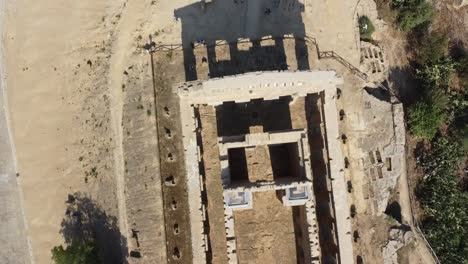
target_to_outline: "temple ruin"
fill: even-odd
[[[265,263],[272,258],[279,258],[282,263],[322,263],[323,259],[331,258],[343,263],[352,258],[351,226],[347,201],[346,183],[344,177],[344,160],[341,150],[341,138],[338,131],[338,114],[336,103],[340,96],[339,86],[344,81],[332,71],[285,71],[281,72],[257,72],[203,81],[186,82],[173,87],[173,93],[178,96],[181,122],[190,217],[193,263],[240,263],[246,260]]]

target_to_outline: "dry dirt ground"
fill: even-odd
[[[253,198],[253,210],[234,211],[234,219],[237,242],[237,249],[238,259],[240,263],[292,263],[297,263],[296,256],[295,234],[294,229],[292,207],[288,207],[284,206],[274,191],[264,192],[254,193]]]
[[[468,20],[468,4],[466,1],[456,0],[444,0],[436,2],[436,7],[437,11],[434,25],[432,29],[447,35],[450,40],[455,43],[460,42],[466,49],[468,45],[468,32],[467,28]],[[462,1],[465,4],[461,5]]]
[[[64,237],[59,233],[65,213],[67,195],[78,191],[86,194],[110,216],[117,217],[122,236],[122,245],[127,240],[130,231],[127,222],[124,183],[123,134],[121,127],[124,100],[122,88],[125,76],[124,72],[131,64],[131,59],[137,58],[138,64],[148,64],[148,58],[133,54],[140,41],[138,36],[153,32],[158,11],[152,1],[83,1],[66,3],[56,0],[49,0],[45,2],[7,1],[6,8],[4,43],[6,56],[6,69],[11,118],[24,197],[25,210],[36,263],[51,263],[50,254],[51,248],[62,243]],[[116,263],[127,253],[116,248],[107,262]]]
[[[65,203],[68,194],[80,191],[88,193],[109,215],[118,216],[117,187],[114,152],[118,150],[116,144],[119,140],[113,132],[114,121],[111,115],[111,106],[113,99],[108,87],[108,79],[101,76],[108,74],[109,62],[107,57],[112,48],[108,39],[113,30],[109,27],[105,35],[99,29],[116,22],[115,15],[119,13],[121,8],[118,4],[107,10],[103,6],[84,2],[67,5],[59,1],[49,1],[48,5],[24,1],[10,2],[5,43],[7,56],[7,83],[9,91],[14,138],[17,150],[19,170],[23,188],[26,214],[36,263],[50,263],[50,248],[63,242],[59,231],[65,212]],[[89,7],[88,12],[72,12]]]
[[[202,106],[199,108],[199,112],[201,119],[201,126],[204,128],[201,133],[203,150],[203,159],[205,162],[205,186],[207,195],[206,200],[208,204],[207,209],[208,216],[210,223],[209,235],[212,254],[213,263],[223,263],[227,262],[227,253],[226,238],[224,227],[224,209],[221,178],[219,177],[217,172],[220,171],[219,152],[216,139],[217,137],[216,114],[215,109],[211,106]]]

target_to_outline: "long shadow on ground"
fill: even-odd
[[[99,256],[103,263],[115,264],[124,263],[126,256],[124,248],[126,245],[126,238],[122,236],[117,225],[117,218],[108,214],[94,201],[89,197],[79,192],[68,196],[66,213],[64,219],[62,220],[60,233],[63,235],[66,245],[70,245],[75,242],[91,242],[96,244]]]
[[[205,60],[209,66],[209,77],[213,78],[258,71],[288,70],[283,36],[292,35],[297,38],[305,38],[305,28],[302,18],[305,6],[297,0],[217,0],[204,4],[197,2],[174,10],[174,17],[181,20],[182,26],[182,38],[184,53],[184,61],[186,80],[191,81],[199,79],[196,67],[196,60]],[[304,40],[296,39],[294,46],[298,70],[310,70],[307,46]],[[229,43],[228,58],[221,58],[215,48],[220,40]],[[194,43],[206,43],[207,58],[196,58],[194,51]],[[238,45],[239,39],[250,39],[250,44],[248,48],[240,49]],[[263,46],[260,40],[265,37],[272,37],[274,42]]]

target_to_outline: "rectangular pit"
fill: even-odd
[[[247,165],[246,151],[245,148],[233,148],[228,150],[228,154],[229,162],[230,166],[229,167],[230,172],[232,181],[240,183],[249,181],[249,175]]]
[[[282,202],[275,191],[253,193],[253,208],[248,210],[234,211],[234,220],[237,248],[237,254],[239,263],[271,263],[294,264],[298,263],[296,252],[302,250],[296,248],[298,244],[296,242],[296,230],[302,230],[301,226],[295,226],[293,211],[293,207],[289,207],[283,206]]]
[[[218,131],[218,136],[230,136],[246,134],[250,132],[249,128],[255,126],[259,126],[263,127],[263,132],[268,132],[284,130],[288,130],[292,128],[289,106],[290,101],[292,100],[290,96],[279,97],[279,100],[271,100],[255,99],[245,103],[226,102],[216,107],[216,112]]]
[[[297,179],[301,178],[300,170],[304,168],[300,168],[300,159],[298,151],[298,144],[292,143],[288,143],[284,144],[280,144],[272,145],[268,146],[269,150],[271,166],[273,171],[273,175],[274,179],[289,178],[293,178]]]

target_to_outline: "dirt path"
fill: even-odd
[[[128,239],[131,237],[127,212],[125,177],[125,167],[123,141],[124,141],[122,122],[124,102],[125,101],[122,87],[126,82],[128,78],[128,74],[123,73],[129,71],[133,63],[141,63],[145,61],[135,57],[135,52],[137,44],[145,41],[140,34],[141,38],[137,36],[139,32],[143,31],[144,24],[148,22],[145,18],[152,16],[148,9],[148,3],[132,0],[127,0],[124,4],[122,10],[118,15],[120,18],[116,26],[115,37],[112,41],[113,43],[109,65],[110,65],[108,76],[108,84],[110,92],[110,104],[112,124],[112,130],[116,139],[113,154],[115,162],[114,171],[117,188],[117,197],[119,216],[119,225],[122,235]]]
[[[113,46],[110,61],[110,67],[108,80],[110,89],[111,115],[112,130],[115,136],[116,145],[113,152],[115,162],[114,171],[117,187],[117,197],[119,216],[119,225],[121,232],[124,237],[129,237],[129,230],[127,218],[127,212],[125,196],[124,162],[123,153],[123,139],[121,121],[122,123],[123,100],[123,96],[121,87],[123,83],[124,72],[126,68],[124,64],[131,48],[131,28],[134,24],[135,16],[132,16],[132,9],[136,5],[135,1],[127,1],[122,11],[116,32],[116,39]]]

